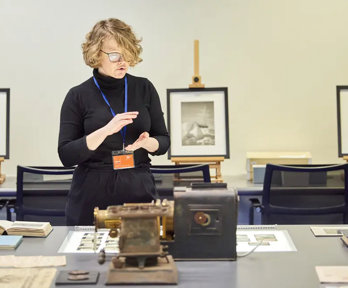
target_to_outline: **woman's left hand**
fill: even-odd
[[[136,141],[132,144],[131,144],[124,148],[129,151],[134,151],[140,148],[144,148],[145,149],[149,152],[154,152],[158,150],[159,146],[158,140],[150,136],[148,132],[143,132]]]

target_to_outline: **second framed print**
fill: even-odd
[[[10,89],[6,88],[0,88],[0,157],[4,157],[5,159],[9,159],[9,125],[10,115],[9,117],[10,109]]]
[[[348,99],[348,86],[336,86],[337,108],[337,116],[338,138],[338,156],[341,157],[347,157],[348,155]]]
[[[221,88],[205,88],[183,89],[167,89],[167,120],[168,128],[171,140],[171,145],[168,154],[168,158],[175,157],[190,157],[195,156],[199,157],[210,156],[222,156],[229,159],[229,138],[228,115],[228,92],[226,87]]]

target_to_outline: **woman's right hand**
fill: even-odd
[[[134,112],[127,112],[118,114],[107,124],[103,127],[93,132],[86,137],[86,142],[88,149],[93,151],[97,149],[105,139],[106,137],[116,133],[120,131],[123,127],[133,122],[133,118],[134,119],[137,117],[138,113],[137,111],[132,111]]]
[[[130,111],[132,112],[128,112],[120,113],[113,117],[113,119],[106,125],[104,127],[107,134],[107,136],[109,136],[118,132],[125,126],[133,122],[133,118],[134,120],[137,116],[139,112],[137,111]]]

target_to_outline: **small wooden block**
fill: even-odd
[[[110,263],[109,270],[107,274],[107,280],[106,285],[131,285],[148,284],[178,284],[178,273],[177,268],[173,259],[171,255],[167,255],[167,259],[165,258],[158,257],[158,264],[154,266],[146,266],[142,269],[135,267],[123,265],[122,268],[115,268],[112,262]],[[121,262],[126,260],[121,258]]]
[[[348,238],[345,236],[343,236],[340,238],[345,245],[346,246],[348,247]]]
[[[5,181],[6,177],[5,174],[1,174],[1,162],[5,161],[4,160],[4,157],[0,157],[0,184],[1,184]]]
[[[1,174],[0,177],[0,184],[4,183],[6,178],[5,174]]]

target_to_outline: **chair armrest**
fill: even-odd
[[[262,208],[262,206],[258,198],[249,198],[250,203],[249,212],[249,225],[254,225],[254,211],[260,212]]]
[[[261,204],[258,198],[249,198],[249,199],[251,206],[255,207],[253,208],[261,207]]]
[[[12,213],[15,212],[15,201],[17,200],[13,199],[7,199],[4,204],[0,209],[5,208],[6,208],[6,220],[11,221],[12,221]]]

